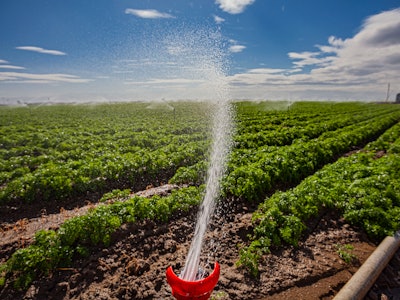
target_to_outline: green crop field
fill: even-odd
[[[39,201],[52,201],[84,195],[89,192],[104,192],[121,187],[139,190],[151,184],[156,185],[169,180],[180,166],[193,164],[204,158],[208,140],[207,136],[208,128],[207,106],[196,104],[178,104],[176,109],[163,105],[151,105],[143,103],[132,104],[65,106],[45,106],[26,108],[12,108],[4,107],[0,109],[0,203],[5,203],[15,200],[26,202]]]
[[[125,223],[133,223],[143,219],[152,219],[165,222],[178,211],[187,211],[200,202],[205,178],[210,140],[210,116],[214,108],[204,103],[190,102],[178,102],[169,104],[129,103],[123,104],[38,106],[22,107],[0,107],[0,205],[59,202],[64,203],[91,195],[98,198],[121,197],[125,200],[93,209],[86,215],[69,219],[56,230],[39,231],[31,245],[17,250],[0,267],[0,286],[10,279],[17,287],[25,289],[36,276],[50,273],[55,267],[66,266],[75,258],[85,254],[91,245],[107,247],[111,242],[110,235]],[[360,226],[370,237],[378,240],[400,229],[400,106],[388,104],[309,102],[286,103],[256,102],[234,102],[235,131],[226,174],[222,181],[221,202],[233,198],[258,205],[258,209],[253,214],[254,230],[249,244],[241,248],[239,264],[246,266],[256,276],[258,260],[273,247],[287,244],[296,245],[306,228],[307,221],[325,210],[336,210],[350,223]],[[149,198],[129,196],[130,191],[138,191],[150,185],[157,186],[167,182],[188,185],[166,197],[156,196]]]

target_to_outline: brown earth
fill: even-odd
[[[264,256],[260,266],[260,277],[252,278],[245,269],[236,267],[239,247],[249,241],[247,236],[252,230],[251,213],[255,209],[240,202],[231,201],[218,209],[207,234],[202,257],[202,267],[210,272],[215,260],[222,266],[219,282],[214,291],[211,299],[332,299],[334,296],[376,247],[360,231],[347,224],[333,212],[327,212],[309,224],[312,231],[306,234],[297,247],[286,247],[274,250],[269,254]],[[177,215],[167,224],[159,224],[149,221],[131,225],[124,225],[113,237],[113,244],[105,249],[93,248],[89,257],[75,262],[71,267],[57,270],[51,276],[35,281],[27,291],[17,292],[7,285],[0,292],[0,299],[173,299],[164,273],[170,265],[177,274],[182,269],[193,234],[196,216],[195,211],[189,214]],[[83,208],[63,212],[54,216],[42,216],[32,220],[25,219],[24,224],[2,224],[0,248],[0,261],[4,261],[16,248],[30,243],[32,235],[39,225],[46,218],[59,221],[50,222],[50,228],[55,228],[66,219]],[[348,251],[354,258],[351,263],[346,263],[339,257],[338,250],[339,245],[352,245],[354,249]],[[370,293],[372,299],[397,299],[395,298],[379,298],[385,287],[375,285],[375,291]],[[396,292],[396,287],[392,285],[390,292]],[[156,189],[144,193],[158,193]],[[168,193],[168,187],[161,192]]]

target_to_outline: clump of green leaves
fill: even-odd
[[[357,257],[353,252],[354,248],[355,247],[349,244],[339,245],[340,244],[336,245],[337,251],[338,254],[340,258],[348,264],[352,263],[353,261],[357,259]]]
[[[17,250],[5,264],[1,268],[3,272],[1,280],[4,286],[6,279],[13,280],[15,288],[22,289],[26,289],[35,277],[43,275],[48,275],[51,273],[55,266],[63,266],[69,264],[71,261],[73,250],[69,245],[63,245],[59,235],[55,231],[51,230],[46,231],[42,230],[36,233],[33,244],[26,248]]]
[[[207,162],[203,160],[193,165],[180,167],[175,173],[173,177],[169,180],[170,183],[179,184],[186,184],[199,185],[203,183],[204,183],[204,178],[206,178],[207,166]]]
[[[251,243],[250,246],[241,248],[239,251],[239,255],[240,255],[239,259],[236,264],[237,267],[244,266],[254,278],[258,277],[259,273],[259,269],[258,267],[259,261],[263,253],[264,252],[268,252],[270,247],[262,248],[262,242],[258,240]]]

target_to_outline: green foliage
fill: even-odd
[[[122,224],[147,219],[165,222],[178,210],[187,211],[200,201],[203,187],[182,189],[167,197],[156,196],[149,199],[140,197],[129,198],[130,191],[144,188],[150,184],[158,185],[167,181],[182,184],[202,185],[206,174],[209,143],[210,108],[202,103],[181,103],[176,105],[174,113],[146,103],[89,106],[41,106],[33,109],[0,107],[0,203],[16,200],[24,202],[61,200],[94,192],[104,194],[102,201],[118,199],[125,201],[97,207],[84,216],[68,220],[55,232],[39,233],[33,245],[17,251],[0,269],[0,285],[13,279],[18,287],[26,287],[36,275],[49,274],[56,266],[69,261],[76,255],[88,255],[91,245],[106,246],[112,243],[113,234]],[[239,264],[246,266],[254,276],[258,276],[258,264],[263,254],[282,244],[296,245],[305,229],[305,222],[325,209],[336,209],[349,221],[362,227],[373,237],[379,238],[398,229],[400,220],[400,171],[399,106],[352,103],[301,102],[297,103],[235,103],[237,126],[226,174],[221,183],[223,197],[236,197],[261,204],[253,217],[255,228],[249,245],[241,248]],[[330,165],[337,157],[373,139],[377,140],[365,147],[365,152],[343,158]],[[278,188],[297,187],[265,197]]]
[[[250,246],[240,249],[239,252],[240,257],[237,263],[236,262],[236,266],[240,267],[241,266],[245,267],[253,277],[258,277],[259,273],[259,269],[258,267],[259,261],[263,252],[260,250],[261,246],[261,242],[259,241],[253,241]]]
[[[151,219],[166,222],[172,215],[180,210],[187,211],[192,207],[199,204],[201,200],[202,188],[189,187],[174,191],[171,195],[166,197],[155,196],[151,198],[140,197],[136,196],[124,202],[118,202],[108,205],[101,205],[93,209],[85,215],[69,219],[61,225],[57,232],[50,230],[37,232],[34,243],[26,248],[17,250],[5,264],[0,268],[0,279],[4,285],[5,280],[13,280],[16,288],[26,289],[35,277],[49,274],[57,267],[69,265],[74,255],[87,256],[89,247],[94,245],[101,246],[109,246],[112,241],[112,234],[124,223],[134,222],[138,220]]]
[[[238,142],[238,147],[233,150],[228,165],[228,173],[223,182],[224,194],[239,197],[258,202],[277,185],[291,185],[298,184],[301,180],[315,172],[320,167],[333,161],[336,156],[342,154],[356,146],[376,137],[398,122],[400,118],[400,111],[392,107],[372,106],[360,107],[366,110],[359,112],[360,106],[354,106],[353,109],[357,109],[354,115],[344,113],[340,110],[334,111],[322,117],[316,112],[305,114],[304,111],[287,113],[265,113],[239,123],[239,140],[247,141],[246,134],[250,131],[257,135],[256,142]],[[291,131],[291,135],[286,142],[279,142],[261,139],[268,131],[268,136],[274,137],[287,130],[289,127]],[[263,127],[267,129],[265,133],[261,131]],[[276,123],[271,128],[271,121]],[[306,118],[300,122],[299,118]],[[311,210],[316,209],[309,206]]]
[[[299,185],[285,192],[277,192],[260,204],[258,211],[253,214],[253,219],[255,226],[250,245],[241,251],[240,262],[248,267],[250,273],[256,274],[257,260],[261,258],[263,253],[269,253],[270,247],[285,244],[296,245],[305,227],[304,223],[325,208],[334,209],[341,213],[347,221],[364,229],[371,238],[381,239],[388,235],[393,235],[400,227],[400,183],[398,179],[400,174],[400,156],[396,153],[388,153],[382,156],[377,156],[377,151],[386,151],[391,148],[393,144],[400,140],[400,136],[393,138],[393,132],[398,132],[399,127],[396,125],[386,131],[382,139],[391,136],[393,140],[389,143],[382,143],[379,139],[366,146],[364,151],[356,153],[347,157],[342,157],[334,163],[325,165],[321,170],[303,180]],[[354,257],[349,246],[340,246],[337,251],[344,261],[352,261]]]
[[[14,286],[18,289],[23,289],[27,288],[35,277],[43,275],[48,275],[51,273],[55,266],[61,266],[69,264],[72,258],[73,250],[68,246],[62,244],[59,237],[55,231],[50,230],[48,231],[38,231],[35,236],[35,240],[33,244],[26,248],[17,250],[5,264],[5,269],[7,276],[2,278],[11,277],[11,280],[14,281]]]
[[[114,189],[143,189],[150,184],[157,185],[170,179],[180,167],[194,165],[200,161],[204,161],[208,146],[209,107],[203,103],[186,103],[182,102],[176,105],[174,113],[158,107],[149,107],[149,103],[133,103],[106,105],[67,105],[41,106],[33,108],[18,108],[0,107],[0,203],[5,203],[14,199],[24,202],[45,201],[52,201],[85,195],[89,192],[104,193]]]
[[[202,161],[190,166],[185,166],[181,167],[177,170],[175,174],[169,181],[170,183],[177,184],[185,184],[200,185],[205,182],[207,168],[207,164],[206,161]]]
[[[345,244],[343,245],[336,245],[337,251],[338,254],[340,258],[348,264],[352,263],[353,261],[357,259],[357,257],[353,252],[354,248],[355,247],[349,244]]]

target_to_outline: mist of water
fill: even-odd
[[[224,71],[225,61],[225,56],[217,54],[211,62],[208,57],[203,63],[208,66],[208,79],[214,93],[214,96],[211,101],[213,106],[212,127],[212,144],[209,161],[209,166],[207,174],[206,188],[204,197],[199,209],[194,236],[186,259],[185,266],[180,277],[185,280],[190,281],[195,281],[197,276],[200,264],[200,257],[203,246],[204,237],[210,221],[214,213],[216,202],[220,194],[220,183],[226,168],[226,162],[229,152],[231,144],[231,137],[233,130],[232,113],[228,85]],[[223,51],[221,48],[211,49],[215,52]],[[217,42],[213,45],[219,45]]]
[[[209,166],[204,197],[200,207],[193,240],[188,253],[184,269],[180,277],[185,280],[192,281],[196,280],[200,262],[200,256],[203,244],[203,239],[215,209],[216,202],[220,193],[220,181],[225,171],[226,159],[230,149],[232,129],[232,113],[230,107],[230,100],[227,76],[227,65],[228,59],[226,43],[220,31],[212,26],[196,26],[190,27],[185,23],[169,32],[163,31],[162,35],[149,36],[141,49],[132,53],[130,59],[123,60],[118,68],[124,74],[126,83],[134,87],[137,94],[141,88],[152,91],[154,99],[162,99],[163,104],[168,102],[164,99],[192,99],[197,97],[203,100],[207,99],[207,105],[211,105],[212,117],[212,144],[209,159]]]

